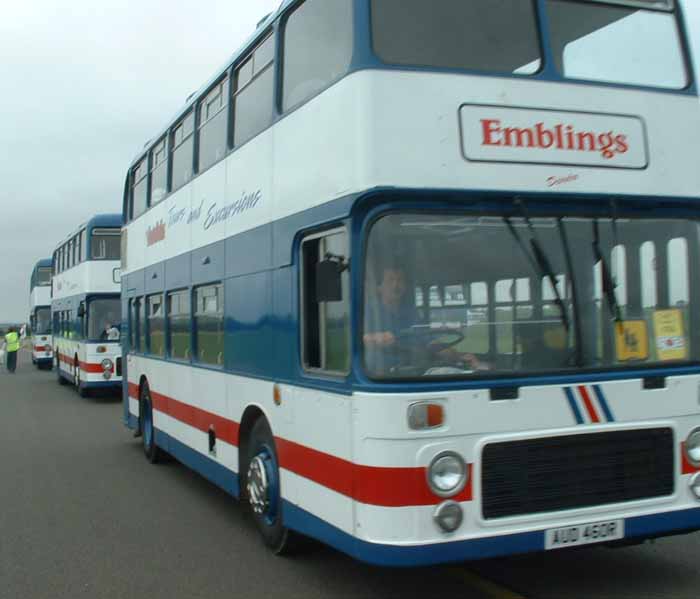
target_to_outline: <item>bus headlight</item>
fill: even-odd
[[[698,467],[700,466],[700,428],[697,428],[690,433],[685,442],[685,450],[687,459],[693,466]]]
[[[446,451],[439,454],[433,459],[427,471],[427,475],[428,483],[433,493],[441,497],[449,497],[458,493],[463,489],[467,482],[468,473],[465,461],[458,453]]]
[[[689,483],[689,487],[696,499],[700,500],[700,473],[696,473],[691,479]]]
[[[103,371],[107,372],[112,370],[113,366],[113,362],[109,359],[105,359],[101,361],[101,366],[103,370]]]
[[[434,515],[434,521],[443,532],[450,533],[458,529],[462,522],[463,518],[463,512],[461,507],[456,501],[445,501],[436,508]]]

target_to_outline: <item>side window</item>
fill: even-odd
[[[132,218],[136,219],[146,211],[147,207],[147,196],[148,192],[147,183],[147,159],[143,158],[132,170],[132,199],[131,214]]]
[[[191,180],[193,176],[194,118],[194,114],[191,112],[174,126],[171,135],[172,161],[172,180],[171,189],[176,190],[183,186]]]
[[[257,47],[248,59],[236,69],[234,79],[233,101],[234,117],[234,146],[240,145],[253,137],[271,124],[273,116],[273,101],[274,71],[272,67],[274,58],[274,36],[270,36]]]
[[[135,299],[128,299],[128,325],[129,333],[128,337],[129,349],[132,351],[136,350],[135,343],[137,339],[136,328],[136,315],[135,311],[136,301]]]
[[[80,234],[80,249],[81,247],[80,260],[81,262],[85,261],[87,257],[87,242],[86,231],[87,230],[83,229]]]
[[[121,249],[120,237],[121,231],[118,229],[93,229],[91,237],[91,260],[119,260]]]
[[[147,324],[146,337],[146,345],[150,354],[161,357],[165,356],[164,316],[163,307],[163,298],[162,294],[156,294],[146,297]],[[141,350],[144,351],[143,345]]]
[[[146,306],[144,298],[139,298],[135,300],[136,306],[136,327],[138,335],[138,339],[136,347],[140,353],[147,353],[146,336],[146,330],[147,326],[146,319]]]
[[[229,94],[228,89],[228,78],[218,83],[199,103],[199,131],[198,170],[201,172],[222,159],[226,152],[227,140],[227,110]]]
[[[164,138],[154,146],[150,153],[151,157],[150,198],[150,202],[151,206],[155,205],[161,201],[165,196],[167,192],[167,162],[166,139]]]
[[[353,36],[352,25],[353,20],[352,3],[347,0],[306,0],[288,17],[284,32],[283,110],[286,111],[314,95],[346,73],[349,67],[352,55]]]
[[[195,342],[195,358],[200,363],[218,366],[224,366],[224,289],[222,283],[199,287],[194,290],[195,312],[194,316]]]
[[[189,291],[183,290],[169,293],[167,297],[168,305],[168,338],[169,355],[172,359],[179,360],[190,360],[190,310]]]
[[[342,229],[305,239],[302,244],[302,296],[303,364],[307,369],[328,371],[334,373],[348,373],[350,366],[349,272],[349,252],[346,232]],[[320,288],[329,288],[328,280],[319,280],[319,274],[324,279],[328,278],[330,273],[330,278],[336,277],[335,286],[339,285],[340,297],[329,301],[323,301],[318,294]],[[319,268],[320,262],[324,262],[323,267]]]

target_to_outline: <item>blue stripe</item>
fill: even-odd
[[[354,537],[285,500],[283,514],[286,525],[306,535],[317,539],[359,560],[376,565],[409,567],[481,559],[523,553],[544,551],[544,530],[486,538],[416,546],[401,546],[371,543]],[[666,513],[625,519],[625,539],[641,539],[693,531],[700,529],[700,508],[695,508]]]
[[[592,385],[593,389],[604,412],[608,422],[614,422],[615,420],[613,415],[610,409],[600,386],[598,385]]]
[[[577,423],[578,424],[583,424],[584,420],[582,416],[574,396],[572,391],[570,387],[565,387],[564,390]]]
[[[466,561],[521,553],[538,552],[544,550],[544,530],[485,538],[411,546],[404,546],[374,543],[358,539],[290,502],[283,499],[283,516],[285,525],[291,529],[327,544],[359,560],[376,565],[404,567]],[[210,458],[201,454],[160,430],[156,430],[156,443],[177,459],[232,495],[237,498],[239,490],[239,478],[237,474]],[[644,538],[700,530],[700,507],[666,513],[625,519],[625,539]]]
[[[181,462],[233,496],[238,498],[239,492],[239,479],[238,474],[222,465],[215,460],[199,453],[163,431],[155,429],[155,438],[157,445]]]

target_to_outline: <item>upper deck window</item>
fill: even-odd
[[[136,165],[132,172],[132,207],[131,214],[134,219],[143,214],[147,208],[147,195],[148,191],[147,186],[147,161],[145,158]]]
[[[172,190],[178,189],[190,181],[193,175],[194,127],[194,113],[190,112],[173,128],[171,144],[172,152]]]
[[[225,155],[227,142],[227,121],[228,91],[228,79],[224,79],[211,90],[199,104],[199,171],[202,171],[219,161]]]
[[[284,33],[283,107],[285,111],[301,103],[314,95],[345,74],[349,67],[353,50],[352,3],[348,0],[306,0],[289,17],[286,23]]]
[[[40,267],[37,272],[37,279],[36,284],[39,286],[47,286],[51,284],[51,268],[47,267]]]
[[[120,229],[94,229],[92,233],[91,246],[91,260],[120,260]]]
[[[274,71],[272,67],[274,59],[274,36],[270,35],[253,52],[249,58],[236,69],[234,78],[235,84],[233,101],[234,107],[234,145],[238,146],[250,139],[270,125],[273,117],[273,101]]]
[[[684,88],[688,82],[678,27],[674,15],[666,12],[561,0],[548,0],[547,4],[550,23],[551,41],[557,67],[564,76],[570,78],[677,89]]]
[[[167,192],[167,163],[166,140],[162,139],[151,151],[151,204],[152,206],[160,202],[165,196]]]
[[[374,49],[379,58],[387,63],[395,64],[522,74],[534,74],[541,67],[541,51],[533,2],[525,0],[444,0],[438,2],[427,2],[423,0],[372,0],[372,32]]]

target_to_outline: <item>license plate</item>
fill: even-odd
[[[613,520],[611,521],[603,521],[579,525],[556,528],[546,530],[545,535],[545,549],[550,550],[610,541],[624,538],[624,520]]]

